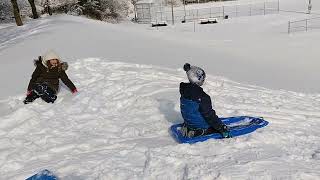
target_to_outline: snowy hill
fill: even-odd
[[[50,105],[38,99],[32,104],[26,106],[21,103],[22,96],[14,97],[1,101],[0,140],[2,147],[0,153],[1,160],[0,169],[1,177],[5,179],[22,179],[42,169],[47,168],[53,170],[63,179],[181,179],[185,178],[194,179],[252,179],[256,178],[269,179],[273,177],[288,179],[316,179],[320,177],[319,170],[320,151],[319,147],[320,97],[282,91],[273,91],[252,86],[246,86],[221,78],[209,76],[205,88],[213,97],[219,116],[249,115],[262,116],[272,123],[267,127],[247,136],[232,139],[218,140],[212,140],[194,145],[179,145],[168,135],[168,126],[182,121],[179,111],[179,96],[177,83],[186,79],[183,69],[173,70],[158,67],[107,61],[103,59],[89,58],[78,60],[71,64],[69,73],[81,91],[73,97],[63,86],[56,104]]]
[[[91,20],[85,18],[61,15],[32,20],[21,27],[17,27],[13,24],[0,24],[0,83],[0,179],[24,179],[43,169],[49,169],[65,180],[122,179],[295,179],[320,179],[320,134],[320,97],[318,48],[320,30],[287,34],[287,21],[316,16],[298,13],[280,12],[279,14],[236,18],[220,22],[214,25],[203,26],[197,25],[194,33],[193,23],[179,24],[158,29],[126,22],[117,25]],[[187,81],[185,73],[181,68],[185,61],[203,67],[208,75],[204,89],[213,99],[216,111],[220,117],[247,115],[263,117],[270,122],[268,126],[248,135],[230,139],[212,140],[192,145],[176,143],[169,135],[168,129],[172,124],[183,122],[179,110],[179,97],[178,86],[181,81]],[[51,48],[56,50],[69,65],[68,75],[80,92],[73,96],[66,87],[62,86],[55,104],[47,104],[39,99],[31,104],[25,105],[21,104],[34,66],[32,60]],[[285,1],[280,5],[301,11],[305,10],[305,1]],[[315,1],[315,10],[320,9]]]
[[[56,16],[30,22],[21,28],[17,28],[13,25],[0,25],[0,54],[3,68],[0,72],[0,81],[8,88],[1,90],[0,99],[14,94],[24,93],[30,74],[33,69],[32,60],[43,53],[48,49],[55,49],[66,61],[71,62],[75,59],[91,57],[104,57],[117,61],[142,64],[150,64],[167,67],[180,68],[185,61],[205,67],[207,73],[226,77],[241,83],[256,85],[272,89],[282,89],[299,92],[316,93],[320,91],[319,78],[320,77],[317,45],[320,40],[319,31],[316,29],[310,32],[301,32],[291,35],[287,34],[288,20],[306,18],[305,14],[298,14],[284,13],[276,15],[244,17],[232,19],[213,25],[202,26],[198,25],[196,33],[193,32],[193,23],[181,24],[158,29],[152,28],[148,25],[140,25],[128,23],[117,25],[94,21],[79,17],[65,16]],[[17,70],[18,74],[11,74],[11,81],[6,81],[6,75],[13,69]]]

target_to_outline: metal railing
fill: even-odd
[[[268,2],[252,4],[237,5],[219,6],[208,8],[195,9],[185,10],[175,10],[172,17],[171,11],[156,11],[152,19],[154,21],[162,21],[164,20],[171,23],[173,18],[174,22],[181,21],[191,21],[203,18],[223,18],[227,15],[229,19],[230,18],[245,16],[249,16],[262,15],[277,13],[279,12],[279,5],[278,0],[274,2]]]
[[[304,31],[306,32],[313,29],[320,29],[320,17],[316,17],[314,18],[308,18],[300,20],[292,21],[288,21],[288,34],[295,32],[299,32]]]
[[[172,22],[184,22],[197,20],[203,18],[225,18],[226,15],[230,18],[245,16],[250,16],[272,14],[279,12],[279,0],[274,0],[276,1],[257,3],[241,4],[233,5],[215,6],[206,8],[190,9],[186,9],[184,10],[180,8],[174,8],[172,14],[172,10],[166,6],[151,6],[141,7],[136,9],[138,13],[137,21],[141,23],[149,23],[154,22],[167,21],[168,23]]]

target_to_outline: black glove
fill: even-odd
[[[220,130],[220,134],[224,137],[222,138],[232,138],[232,136],[228,127],[229,126],[223,125]]]

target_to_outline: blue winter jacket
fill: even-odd
[[[206,94],[200,86],[194,84],[188,83],[182,83],[184,82],[180,83],[180,92],[181,96],[180,101],[180,105],[181,113],[184,119],[186,125],[191,128],[197,128],[206,129],[210,127],[212,127],[217,130],[221,130],[223,124],[212,108],[211,100],[210,96]]]

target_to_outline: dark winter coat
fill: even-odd
[[[212,105],[210,96],[204,92],[202,88],[200,86],[190,83],[182,83],[184,82],[180,83],[181,105],[181,111],[186,121],[193,125],[190,126],[198,126],[196,127],[191,127],[194,128],[207,128],[212,127],[217,130],[221,130],[223,124],[219,118],[216,114],[215,110],[212,109]],[[191,111],[192,108],[199,108],[195,110],[197,111]],[[200,114],[203,117],[199,117]],[[194,106],[192,107],[190,108],[190,106]]]
[[[36,68],[32,75],[32,77],[29,83],[28,87],[28,91],[32,90],[36,83],[45,83],[53,90],[57,93],[59,89],[59,79],[61,79],[64,84],[73,92],[76,88],[74,84],[72,82],[68,77],[65,71],[67,70],[67,63],[63,62],[59,66],[52,68],[45,67],[42,62],[40,58],[40,60],[36,60],[35,63]]]

